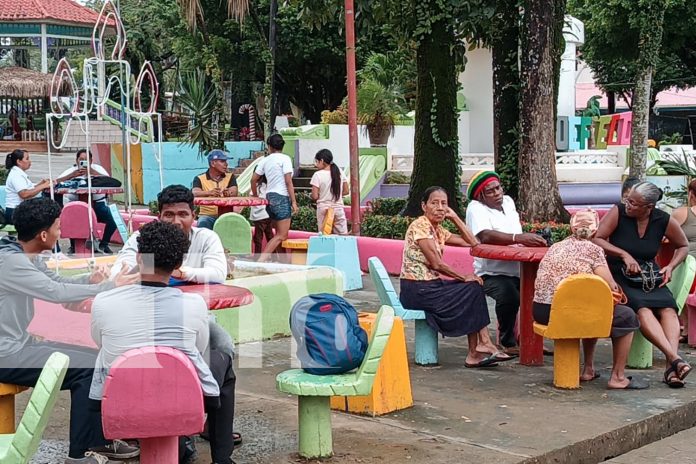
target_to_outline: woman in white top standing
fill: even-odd
[[[344,209],[343,197],[349,194],[349,188],[347,180],[339,168],[333,161],[333,156],[330,150],[326,149],[321,149],[315,156],[315,165],[318,169],[312,177],[310,183],[312,187],[311,198],[317,202],[317,216],[318,230],[321,231],[328,209],[334,209],[334,220],[332,232],[336,234],[345,235],[348,233],[347,226],[347,221]]]
[[[285,142],[281,134],[273,134],[267,140],[269,153],[258,165],[252,177],[251,184],[251,191],[253,196],[257,196],[258,190],[258,181],[260,177],[265,175],[267,182],[266,198],[268,202],[266,210],[273,224],[276,234],[266,245],[260,258],[260,262],[268,261],[275,250],[287,238],[291,223],[292,214],[298,211],[292,179],[293,169],[291,158],[282,152]]]
[[[38,196],[46,189],[50,187],[50,179],[42,179],[38,184],[34,184],[28,177],[26,172],[31,166],[30,154],[27,150],[17,149],[7,155],[5,163],[5,167],[9,171],[6,182],[6,201],[5,214],[6,222],[11,224],[14,210],[24,200]]]

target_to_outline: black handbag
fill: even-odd
[[[622,271],[628,283],[633,287],[642,288],[645,293],[648,293],[658,287],[663,283],[663,276],[660,272],[660,267],[653,261],[645,261],[643,262],[639,262],[640,272],[636,274],[628,274],[625,266],[622,267]]]

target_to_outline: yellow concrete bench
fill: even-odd
[[[570,389],[579,388],[580,364],[580,340],[586,338],[603,338],[609,336],[613,317],[613,300],[611,291],[607,283],[597,275],[577,274],[566,278],[558,286],[553,298],[548,326],[534,322],[534,332],[546,338],[554,340],[554,387]]]
[[[0,434],[13,434],[15,431],[15,395],[17,395],[28,388],[12,384],[0,383]]]
[[[331,401],[331,408],[339,411],[375,416],[382,415],[413,406],[413,402],[403,322],[400,318],[395,317],[392,330],[380,362],[371,392],[367,395],[351,396],[332,396]],[[359,313],[359,322],[370,338],[374,330],[377,319],[377,313]]]
[[[291,264],[305,265],[307,260],[307,255],[309,239],[287,239],[282,242],[281,246],[291,252]],[[321,233],[325,235],[329,235],[332,233],[335,213],[331,207],[327,212],[322,227]]]

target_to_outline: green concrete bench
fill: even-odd
[[[252,255],[252,238],[251,227],[248,221],[241,215],[237,213],[223,213],[214,223],[213,230],[220,238],[226,252],[235,255]]]
[[[369,273],[378,294],[381,304],[393,306],[395,315],[403,320],[415,320],[415,363],[419,365],[432,366],[438,364],[438,333],[427,324],[425,313],[421,310],[406,309],[402,306],[390,279],[387,271],[378,257],[371,257],[368,261]]]
[[[674,297],[677,304],[676,312],[680,315],[689,295],[689,291],[696,276],[696,259],[691,256],[687,256],[686,260],[675,269],[672,275],[672,278],[667,285]],[[640,331],[636,331],[633,340],[629,354],[627,365],[629,368],[640,369],[647,369],[652,367],[653,363],[653,344],[645,338]]]
[[[394,322],[394,310],[389,306],[382,306],[377,314],[376,327],[370,340],[368,348],[362,364],[357,370],[345,374],[324,376],[308,374],[303,369],[295,369],[282,372],[275,378],[278,391],[298,396],[298,421],[299,455],[308,459],[329,457],[333,455],[331,421],[330,398],[335,395],[344,396],[367,395],[371,392],[374,380]]]
[[[69,364],[69,357],[61,353],[54,353],[48,359],[33,390],[29,401],[16,432],[12,434],[0,434],[0,463],[7,464],[27,464],[38,449],[45,428],[56,401]]]

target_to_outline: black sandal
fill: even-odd
[[[677,375],[679,379],[683,381],[688,376],[691,371],[691,366],[687,362],[680,358],[676,358],[671,364],[671,366]],[[681,365],[681,370],[680,368]]]
[[[683,388],[685,384],[679,377],[677,372],[674,366],[675,366],[676,361],[670,365],[670,367],[665,370],[664,377],[664,382],[671,388]]]

